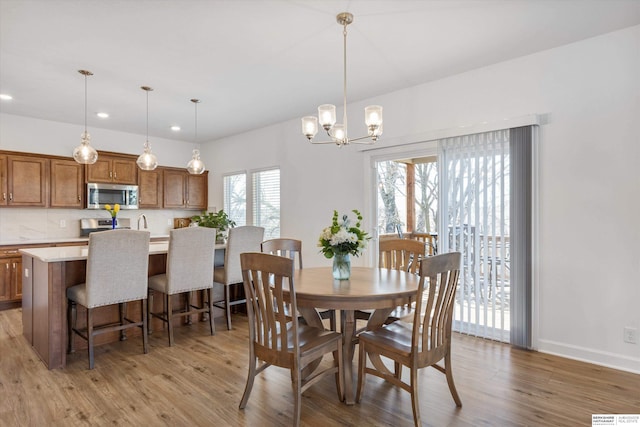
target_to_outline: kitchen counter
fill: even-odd
[[[0,240],[0,246],[20,246],[43,245],[70,244],[68,243],[84,243],[88,242],[88,235],[83,237],[66,237],[56,238],[36,239]],[[163,235],[151,235],[150,239],[152,242],[157,241],[169,240],[169,234],[165,234]]]
[[[20,253],[47,263],[54,262],[62,262],[80,260],[86,260],[88,255],[88,246],[64,246],[60,247],[33,248],[25,249],[20,249]],[[168,241],[166,242],[151,242],[149,245],[149,255],[162,254],[166,254],[168,251]]]

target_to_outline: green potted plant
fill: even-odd
[[[202,214],[191,217],[192,222],[196,222],[198,226],[212,228],[217,228],[217,234],[216,239],[218,243],[224,243],[228,229],[235,227],[236,223],[229,217],[227,213],[220,209],[218,212],[209,212],[203,211]]]

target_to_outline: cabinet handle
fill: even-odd
[[[114,179],[117,179],[117,172],[114,172]]]
[[[6,264],[6,268],[8,271],[9,267],[9,263]]]
[[[13,196],[11,191],[9,194],[9,200],[12,201],[13,200]]]
[[[15,271],[16,267],[16,265],[15,261],[12,265],[12,266]]]
[[[3,192],[3,200],[6,200],[6,192]]]
[[[78,197],[78,201],[81,201],[81,197],[80,194]]]
[[[113,178],[113,173],[111,170],[109,173],[109,177],[112,178]]]

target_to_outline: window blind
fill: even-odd
[[[280,237],[280,169],[269,169],[252,173],[253,207],[253,225],[265,228],[264,240]]]

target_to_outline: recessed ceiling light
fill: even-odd
[[[180,126],[174,125],[175,126],[171,126],[171,130],[174,131],[179,131],[181,130]]]
[[[14,98],[11,95],[7,94],[0,94],[0,99],[5,100],[11,100]]]
[[[100,118],[104,119],[109,117],[109,114],[104,112],[100,112],[96,113],[96,116]]]

